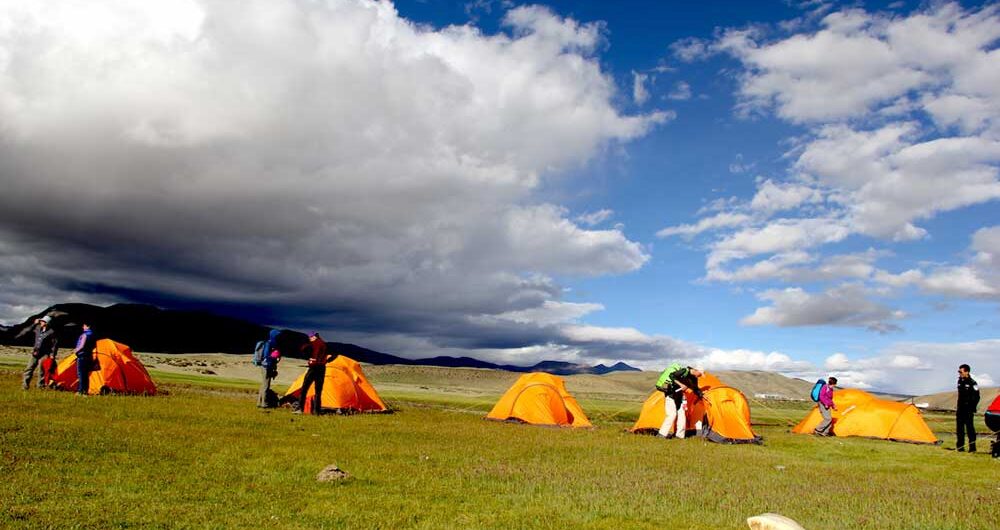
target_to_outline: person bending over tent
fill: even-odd
[[[697,378],[703,375],[703,371],[699,368],[686,367],[678,363],[674,363],[662,372],[656,384],[657,389],[665,394],[664,404],[665,408],[665,418],[658,435],[667,438],[673,437],[675,432],[677,437],[684,438],[686,431],[686,418],[681,407],[685,391],[690,390],[700,401],[703,396],[698,384]],[[681,428],[677,428],[678,423],[683,424]],[[680,409],[681,414],[677,414]]]
[[[309,337],[309,342],[303,345],[303,350],[309,354],[308,367],[303,383],[297,410],[293,413],[302,413],[305,409],[305,405],[310,385],[315,384],[314,401],[311,408],[311,414],[316,415],[321,414],[323,385],[324,385],[327,359],[327,346],[318,333],[314,331]]]
[[[830,376],[826,384],[821,387],[817,401],[819,410],[823,419],[812,432],[819,436],[833,436],[832,431],[833,424],[831,410],[836,410],[836,408],[833,397],[835,387],[838,381],[836,377]]]
[[[92,367],[93,359],[93,352],[96,346],[96,339],[88,323],[84,323],[82,326],[83,331],[77,341],[74,351],[76,358],[76,363],[78,378],[77,394],[86,396],[89,391],[89,378]]]

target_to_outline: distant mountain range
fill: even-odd
[[[100,338],[106,337],[128,345],[136,351],[155,353],[213,353],[250,354],[256,342],[267,337],[271,328],[239,319],[197,311],[167,310],[148,305],[134,304],[116,304],[105,308],[87,304],[69,303],[54,305],[14,326],[0,326],[0,344],[31,346],[33,339],[32,326],[35,320],[45,315],[53,316],[52,324],[58,331],[61,348],[71,348],[79,334],[82,323],[88,323]],[[602,374],[621,371],[640,371],[622,361],[609,367],[602,364],[590,366],[557,361],[543,361],[531,366],[500,365],[468,357],[441,356],[424,359],[408,359],[346,343],[328,342],[331,351],[348,356],[360,362],[379,365],[392,364],[501,369],[516,372],[542,371],[559,375],[586,374]],[[303,358],[299,347],[307,341],[306,334],[293,330],[283,329],[278,341],[284,355]]]

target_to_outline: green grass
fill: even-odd
[[[262,412],[254,408],[253,382],[227,381],[220,385],[215,378],[157,376],[169,395],[157,397],[79,397],[57,391],[20,391],[14,370],[0,375],[0,527],[160,528],[211,527],[337,528],[745,528],[746,517],[765,512],[783,513],[810,528],[932,529],[1000,528],[1000,463],[982,455],[959,454],[942,448],[862,439],[821,439],[787,433],[787,421],[802,417],[805,405],[772,403],[753,408],[765,446],[723,446],[696,439],[667,441],[624,433],[640,404],[624,399],[577,397],[598,428],[590,430],[548,428],[483,421],[493,397],[394,388],[381,394],[398,412],[388,415],[303,417],[281,410]],[[318,484],[313,477],[332,462],[353,474],[350,481]],[[950,429],[947,416],[930,417],[931,424]]]

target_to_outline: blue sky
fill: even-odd
[[[948,389],[958,362],[968,362],[983,385],[1000,379],[1000,207],[1000,12],[996,4],[885,2],[500,2],[248,2],[245,9],[209,0],[137,7],[101,1],[85,12],[65,1],[0,7],[0,178],[5,189],[0,206],[0,320],[14,322],[51,303],[132,301],[208,309],[277,325],[322,329],[335,338],[406,356],[465,355],[525,365],[547,358],[592,363],[623,360],[653,370],[676,358],[713,369],[765,369],[808,378],[834,373],[851,386],[918,393]]]

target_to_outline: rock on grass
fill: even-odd
[[[341,481],[348,479],[351,475],[347,472],[341,469],[335,464],[331,464],[326,467],[317,475],[316,479],[318,482]]]

